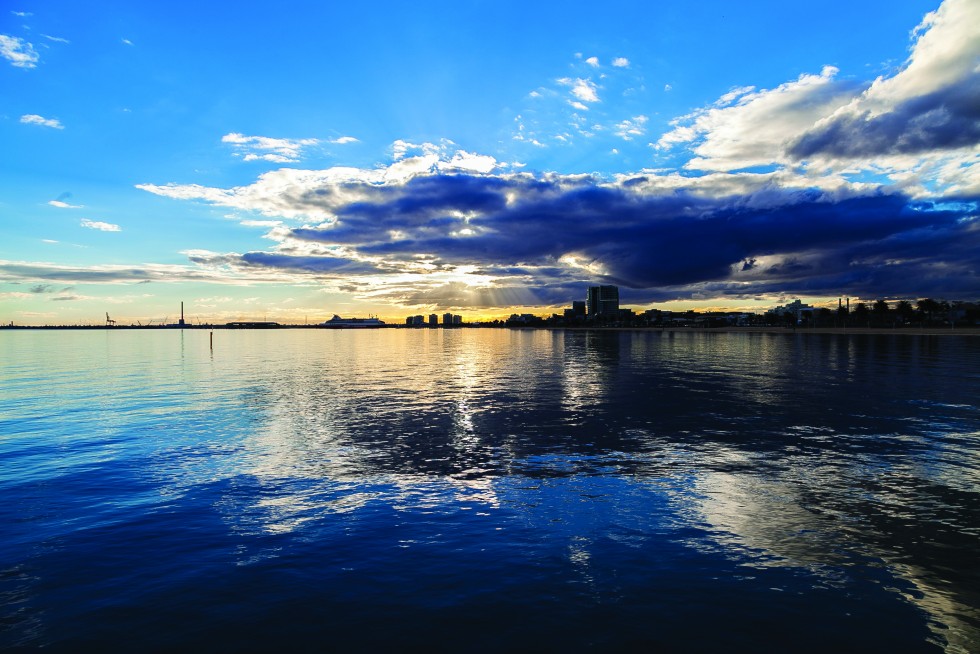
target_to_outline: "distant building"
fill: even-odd
[[[410,326],[416,327],[420,327],[425,325],[425,317],[422,315],[417,315],[413,316],[409,316],[406,320],[406,324]]]
[[[538,326],[544,323],[543,319],[532,314],[512,314],[507,320],[505,324],[509,326],[521,327],[522,326]]]
[[[801,321],[805,315],[811,315],[815,311],[815,307],[801,302],[798,298],[792,302],[782,306],[778,306],[771,309],[765,313],[780,316],[789,313],[793,315],[798,323]]]
[[[462,316],[446,312],[442,318],[444,327],[459,326],[462,324]]]
[[[600,316],[618,317],[619,311],[619,291],[617,286],[609,285],[588,287],[587,305],[588,315],[591,319]]]
[[[577,317],[586,317],[586,301],[573,301],[572,304],[571,315]]]
[[[431,327],[435,327],[439,325],[438,319],[438,315],[433,313],[428,316],[428,325]]]

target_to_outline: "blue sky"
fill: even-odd
[[[368,10],[349,3],[235,3],[233,8],[195,4],[11,2],[0,17],[0,321],[26,324],[99,322],[107,312],[124,322],[173,319],[183,299],[193,320],[321,321],[334,313],[388,317],[450,310],[470,316],[502,316],[516,310],[546,313],[584,297],[588,284],[618,283],[625,303],[635,307],[765,307],[795,296],[819,302],[838,297],[977,299],[980,108],[980,4],[974,0],[926,2],[729,3],[373,3]]]

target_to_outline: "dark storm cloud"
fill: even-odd
[[[819,155],[856,158],[880,155],[915,154],[966,147],[980,143],[980,74],[974,73],[954,85],[930,94],[905,101],[889,111],[875,115],[868,111],[855,115],[843,115],[830,120],[805,134],[789,147],[788,154],[797,160]]]
[[[970,218],[976,203],[968,201],[950,208],[914,202],[902,195],[881,193],[840,199],[826,192],[767,189],[761,193],[709,199],[685,191],[648,196],[629,187],[549,180],[454,175],[430,176],[372,194],[369,188],[359,195],[366,199],[339,208],[334,227],[293,229],[292,236],[302,240],[349,246],[361,253],[400,261],[424,253],[440,264],[476,265],[483,274],[528,278],[528,287],[545,297],[551,288],[600,281],[614,282],[644,297],[661,296],[666,288],[676,297],[698,292],[707,284],[748,281],[753,288],[743,292],[811,292],[818,287],[836,294],[857,287],[879,294],[912,293],[931,284],[937,265],[960,276],[949,286],[979,288],[975,252],[980,251],[980,232]],[[558,265],[563,255],[571,255],[606,275]],[[762,257],[779,258],[777,264],[761,265]]]

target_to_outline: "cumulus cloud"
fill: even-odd
[[[625,68],[630,66],[630,62],[627,58],[623,57],[618,57],[613,59],[612,64],[614,67]]]
[[[230,133],[222,136],[222,142],[231,144],[235,150],[235,154],[242,157],[244,161],[266,161],[276,163],[291,163],[299,161],[302,149],[318,143],[318,139],[286,139],[257,136],[248,136],[238,133]]]
[[[77,209],[84,207],[81,205],[73,205],[65,202],[61,200],[51,200],[47,204],[58,208],[73,209]]]
[[[599,60],[597,57],[593,56],[586,59],[585,62],[586,63],[591,66],[595,68],[598,68],[600,64],[599,65]]]
[[[805,176],[832,174],[853,179],[863,175],[890,181],[895,187],[922,198],[945,192],[970,195],[980,190],[980,168],[976,151],[980,136],[980,7],[970,0],[947,0],[934,12],[928,14],[914,32],[909,58],[896,73],[866,83],[838,78],[838,69],[828,65],[818,74],[807,74],[772,89],[735,88],[716,102],[673,121],[672,128],[654,144],[659,153],[676,153],[681,146],[691,154],[684,166],[701,171],[733,171],[761,167],[794,170]]]
[[[65,129],[58,119],[50,119],[34,114],[21,115],[20,122],[24,124],[30,124],[57,129]]]
[[[94,221],[86,219],[82,219],[79,224],[85,228],[101,231],[112,232],[118,232],[122,230],[119,225],[109,223],[100,221]]]
[[[0,34],[0,55],[9,61],[13,67],[28,68],[35,68],[39,60],[39,56],[32,44],[19,38],[4,34]]]
[[[352,143],[359,142],[359,139],[351,136],[343,136],[335,139],[330,140],[330,143],[337,144],[347,144]]]
[[[674,121],[674,128],[659,139],[656,146],[661,150],[680,144],[691,144],[694,157],[686,164],[691,169],[724,171],[782,163],[787,160],[786,144],[852,97],[855,91],[854,83],[836,81],[837,68],[828,66],[818,75],[807,74],[770,90],[734,89],[709,108],[702,109]]]
[[[946,0],[936,11],[928,14],[914,32],[918,37],[904,68],[891,78],[879,78],[861,94],[820,120],[789,147],[789,154],[798,159],[821,155],[852,158],[870,157],[878,155],[911,154],[969,147],[980,142],[980,4],[970,0]]]

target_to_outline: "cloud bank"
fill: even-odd
[[[538,304],[560,304],[581,296],[586,285],[602,282],[622,285],[625,297],[635,302],[710,296],[745,297],[776,294],[883,296],[970,295],[979,287],[980,225],[976,218],[978,197],[949,203],[913,198],[885,187],[824,189],[791,186],[774,174],[743,174],[695,178],[650,174],[625,177],[609,182],[590,176],[447,172],[416,158],[394,163],[387,169],[278,170],[249,186],[225,189],[190,186],[142,187],[152,193],[185,200],[194,199],[299,222],[298,226],[276,226],[265,236],[277,244],[270,251],[239,254],[195,253],[194,263],[236,270],[314,273],[360,295],[408,306],[497,306],[501,296],[520,297]],[[410,174],[394,174],[398,165],[410,164]]]

